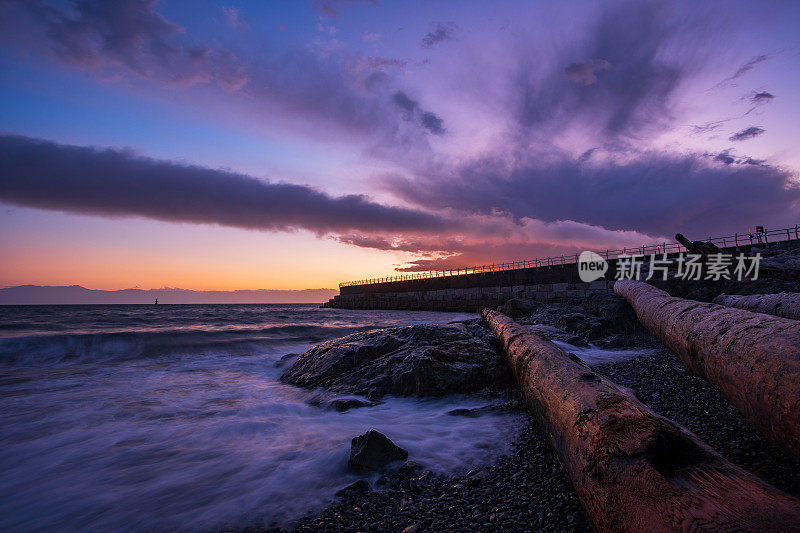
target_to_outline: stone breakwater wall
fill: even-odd
[[[591,283],[577,282],[546,283],[527,285],[504,285],[393,292],[357,292],[340,294],[329,301],[323,307],[354,309],[428,310],[435,311],[479,312],[486,307],[496,308],[511,299],[532,300],[543,302],[559,301],[564,298],[575,297],[583,297],[596,292],[608,293],[613,292],[614,281],[596,281]]]
[[[557,264],[500,271],[474,272],[443,277],[391,280],[372,283],[344,285],[340,286],[340,294],[321,307],[355,309],[420,310],[470,312],[479,312],[486,307],[495,308],[512,299],[533,300],[544,302],[558,301],[570,297],[583,297],[595,292],[613,292],[614,281],[602,280],[587,283],[580,280],[578,266],[565,260],[563,264]],[[799,247],[800,241],[792,240],[775,243],[722,248],[723,252],[728,254],[764,252],[770,249],[774,253]],[[617,269],[617,259],[610,259],[605,278],[612,279]],[[667,258],[674,261],[679,253],[669,253]],[[637,249],[630,249],[631,254],[638,253]]]

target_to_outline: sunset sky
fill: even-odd
[[[96,289],[179,287],[190,289],[296,289],[338,286],[339,281],[438,268],[447,268],[670,240],[679,231],[695,238],[733,234],[758,224],[776,228],[800,223],[800,2],[623,2],[333,1],[82,0],[78,1],[0,0],[0,286],[77,284]]]

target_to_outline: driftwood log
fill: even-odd
[[[552,343],[530,332],[498,312],[486,309],[482,314],[490,328],[499,338],[509,362],[529,406],[540,423],[593,523],[598,531],[796,531],[800,530],[800,502],[729,462],[684,428],[654,413],[627,391],[589,369],[580,359],[559,349]]]
[[[736,295],[727,295],[723,294],[716,297],[713,302],[720,305],[748,310],[754,312],[767,314],[789,318],[795,320],[800,320],[800,293],[793,293],[783,292],[777,294],[755,295],[744,296]]]
[[[641,323],[674,352],[692,372],[706,379],[728,398],[762,433],[784,448],[796,458],[800,458],[800,321],[756,313],[745,310],[673,297],[661,290],[641,282],[621,279],[614,284],[614,291],[631,303]]]

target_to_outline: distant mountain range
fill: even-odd
[[[49,286],[24,285],[0,289],[0,305],[51,304],[153,304],[157,297],[159,304],[242,303],[323,303],[340,292],[335,289],[278,290],[268,289],[224,291],[203,291],[174,288],[151,289],[93,290],[78,285],[68,286]]]

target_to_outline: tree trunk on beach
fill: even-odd
[[[776,294],[754,295],[744,296],[723,294],[716,297],[713,301],[714,303],[728,307],[733,307],[759,313],[768,314],[796,320],[800,320],[800,293],[793,293],[783,292]]]
[[[631,280],[619,280],[614,285],[615,292],[631,303],[641,323],[677,354],[692,372],[706,379],[725,395],[760,431],[787,450],[796,458],[800,458],[800,322],[729,307],[672,297],[667,293],[647,284]]]
[[[671,531],[704,530],[729,531],[800,530],[800,502],[729,462],[687,430],[653,412],[630,393],[594,372],[575,356],[562,351],[552,343],[532,333],[498,312],[485,309],[482,314],[490,328],[500,339],[507,358],[529,406],[541,424],[597,531]]]

